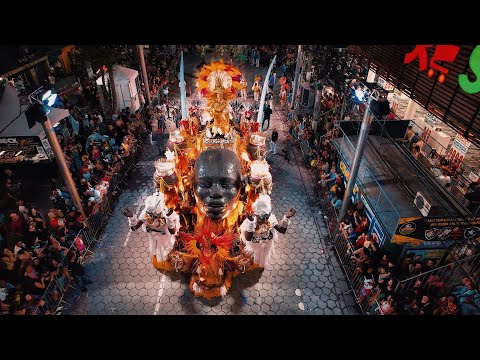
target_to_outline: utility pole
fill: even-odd
[[[77,209],[85,220],[87,220],[77,189],[67,165],[60,145],[56,136],[55,131],[47,115],[45,115],[46,118],[42,125],[47,138],[53,151],[62,177],[66,185],[74,203]]]
[[[151,98],[149,89],[148,78],[147,74],[145,61],[144,56],[144,49],[143,45],[138,45],[138,50],[142,72],[142,76],[143,78],[146,91],[146,104],[147,106],[151,104]]]
[[[373,116],[369,114],[371,100],[373,94],[368,96],[367,104],[364,115],[355,151],[354,157],[350,171],[348,181],[343,200],[342,201],[342,206],[338,217],[339,221],[343,220],[346,214],[351,201],[351,197],[353,193],[353,189],[355,185],[357,178],[359,169],[363,155],[369,131]]]
[[[343,99],[342,103],[341,112],[340,116],[339,121],[343,121],[344,119],[344,117],[346,105],[347,92],[348,86],[345,85],[345,89],[346,88],[343,95]]]
[[[322,105],[322,89],[317,89],[316,91],[314,108],[313,117],[314,119],[318,119],[319,121]]]
[[[292,92],[293,90],[292,97],[291,108],[295,108],[297,89],[299,80],[299,76],[302,59],[302,45],[299,45],[298,48],[297,60],[294,80],[293,87]]]
[[[313,117],[312,125],[316,139],[317,139],[318,142],[320,137],[320,131],[319,133],[318,127],[321,121],[321,117],[322,101],[322,89],[316,89]],[[317,149],[321,145],[319,141]]]

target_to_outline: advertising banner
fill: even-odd
[[[448,153],[447,158],[451,161],[459,159],[461,164],[469,148],[471,143],[462,136],[459,134],[457,134],[451,147]]]
[[[397,228],[391,242],[394,243],[409,243],[412,245],[418,245],[424,242],[443,241],[456,241],[464,239],[474,239],[480,236],[480,216],[467,216],[463,217],[418,217],[400,218]]]

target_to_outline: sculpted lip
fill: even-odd
[[[207,202],[207,207],[210,211],[210,209],[217,210],[224,208],[226,205],[222,202],[209,202],[208,204]]]
[[[207,212],[212,215],[220,215],[225,212],[226,209],[224,208],[207,208]]]
[[[226,204],[225,204],[221,202],[213,202],[207,204],[207,211],[210,217],[215,220],[219,219],[226,210]]]

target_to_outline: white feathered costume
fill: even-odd
[[[152,256],[155,255],[158,262],[165,261],[175,242],[175,236],[178,232],[180,228],[180,219],[178,214],[174,210],[171,215],[167,216],[168,208],[165,206],[163,193],[158,192],[147,197],[145,201],[145,207],[138,217],[134,214],[134,217],[128,218],[130,226],[136,226],[139,220],[143,222],[142,227],[143,231],[146,232],[149,239],[149,250]],[[170,233],[169,229],[175,229],[174,235]]]
[[[252,221],[247,218],[241,223],[241,237],[246,245],[246,250],[253,252],[254,260],[254,264],[256,264],[263,268],[268,264],[268,261],[274,251],[274,242],[278,240],[278,231],[274,228],[277,224],[283,227],[287,228],[291,221],[285,217],[282,219],[280,225],[275,215],[271,213],[271,199],[269,195],[262,194],[252,205],[254,212],[254,219]],[[262,224],[257,224],[257,216],[264,216],[270,214],[268,220]],[[254,232],[251,241],[247,241],[245,235],[246,232]]]

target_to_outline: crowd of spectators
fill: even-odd
[[[299,142],[305,157],[305,163],[312,177],[316,194],[321,199],[325,214],[330,216],[329,225],[336,225],[332,232],[338,231],[346,243],[345,258],[349,259],[349,266],[354,272],[353,276],[361,279],[360,286],[356,291],[358,303],[367,306],[366,311],[371,314],[457,315],[480,314],[480,295],[474,279],[465,277],[460,285],[447,286],[434,270],[438,266],[437,261],[425,258],[412,252],[401,258],[395,257],[381,246],[377,234],[370,229],[370,223],[365,212],[364,204],[359,200],[351,204],[343,221],[338,225],[338,216],[344,196],[346,180],[341,172],[338,154],[331,140],[338,137],[338,123],[343,95],[342,91],[335,95],[325,92],[322,101],[322,115],[316,120],[307,115],[299,115],[288,122],[290,135]],[[349,84],[347,96],[351,97],[355,87],[355,81],[350,80],[358,78],[359,71],[353,60],[349,60],[353,65],[341,79]],[[446,176],[452,169],[451,164],[439,162],[438,167]],[[404,291],[404,280],[418,276],[412,287]],[[414,133],[408,140],[412,149],[415,145]],[[344,120],[349,120],[353,116],[346,111]],[[356,194],[356,199],[362,199],[360,194]],[[344,89],[339,83],[335,88]],[[325,71],[319,71],[325,75]]]
[[[363,280],[359,289],[357,301],[363,304],[368,304],[368,313],[373,314],[456,315],[480,314],[480,294],[472,278],[464,278],[458,286],[448,287],[434,271],[437,267],[437,261],[425,258],[412,252],[402,259],[395,257],[380,246],[377,234],[370,229],[370,225],[362,201],[352,203],[338,229],[347,245],[347,254],[355,274]],[[311,151],[311,160],[308,166],[314,182],[317,195],[321,198],[329,200],[324,202],[324,206],[329,207],[334,211],[328,213],[337,215],[341,207],[345,189],[345,181],[338,164],[338,156],[329,136],[335,136],[333,131],[320,139],[317,148]],[[401,281],[416,276],[420,276],[408,292],[402,291]],[[338,223],[335,215],[332,223]],[[425,278],[420,277],[423,273]]]
[[[183,47],[178,46],[172,49],[168,46],[158,46],[152,45],[149,49],[148,53],[147,70],[149,88],[152,100],[154,106],[168,102],[169,88],[170,84],[177,84],[179,79],[180,62],[180,53]]]
[[[1,179],[2,204],[0,214],[0,248],[2,252],[0,271],[0,310],[2,314],[50,314],[43,295],[51,282],[65,279],[76,282],[78,290],[87,291],[86,286],[90,283],[80,259],[86,249],[80,231],[87,228],[86,221],[75,206],[71,195],[58,174],[54,172],[51,178],[50,208],[44,213],[36,206],[29,202],[29,195],[24,192],[21,179],[10,169],[4,169]],[[121,171],[137,146],[141,144],[140,137],[144,129],[148,127],[149,112],[131,111],[128,107],[110,117],[104,110],[103,94],[94,81],[85,76],[75,83],[71,91],[61,94],[60,101],[55,105],[70,110],[71,117],[61,121],[58,128],[67,129],[69,136],[58,136],[69,169],[77,188],[86,216],[104,210],[105,200],[113,177]],[[61,294],[56,290],[52,295],[58,298]]]
[[[78,189],[86,216],[96,212],[100,210],[103,199],[108,191],[110,181],[122,168],[124,164],[124,159],[130,155],[139,140],[139,136],[145,127],[144,117],[140,109],[132,113],[129,108],[122,109],[119,114],[114,114],[110,117],[104,112],[100,94],[102,93],[95,83],[85,76],[76,87],[74,98],[67,96],[63,102],[63,107],[69,110],[71,117],[61,121],[60,128],[66,128],[71,136],[59,138],[67,165]],[[52,182],[52,203],[56,209],[64,211],[73,205],[70,194],[56,176]]]
[[[75,279],[74,275],[61,262],[66,255],[70,247],[71,252],[79,250],[73,245],[80,230],[86,228],[84,220],[72,206],[67,206],[63,200],[63,206],[52,206],[46,214],[42,214],[38,208],[26,202],[20,197],[14,197],[23,194],[9,193],[14,205],[1,212],[0,233],[2,248],[2,257],[0,269],[0,302],[1,314],[41,314],[46,312],[42,309],[45,302],[41,297],[50,283],[60,277]],[[14,174],[11,170],[5,170],[5,176],[16,181]],[[61,198],[58,190],[54,196],[53,204]],[[77,240],[79,247],[82,242]],[[81,290],[87,290],[83,286]],[[54,296],[60,296],[58,292]]]

